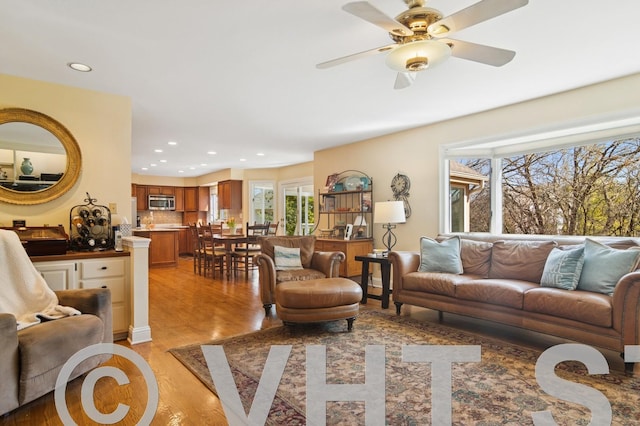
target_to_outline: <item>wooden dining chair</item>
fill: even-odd
[[[270,223],[258,224],[250,225],[247,221],[245,229],[245,234],[249,240],[245,243],[237,245],[233,252],[234,266],[233,264],[234,274],[238,272],[240,264],[244,266],[245,275],[247,276],[250,269],[255,269],[256,266],[253,260],[255,256],[261,253],[261,246],[254,241],[250,241],[253,237],[264,236],[268,234]]]
[[[201,245],[200,230],[196,223],[188,223],[189,228],[191,236],[192,243],[193,263],[193,269],[194,275],[196,272],[200,275],[202,275],[202,269],[203,263],[204,251]]]
[[[272,236],[278,235],[277,234],[277,233],[279,225],[279,221],[275,223],[270,223],[269,228],[267,235]]]
[[[222,230],[222,225],[210,224],[209,225],[203,226],[204,232],[202,233],[203,237],[204,257],[205,263],[204,271],[206,276],[208,270],[211,270],[212,279],[216,277],[216,269],[220,272],[221,279],[224,273],[226,252],[224,245],[216,244],[214,238],[215,235],[221,234]]]

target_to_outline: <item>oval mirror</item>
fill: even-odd
[[[81,154],[79,146],[72,134],[61,123],[46,115],[32,110],[17,108],[0,109],[0,200],[8,203],[28,205],[44,203],[55,199],[69,190],[77,181],[81,168]]]

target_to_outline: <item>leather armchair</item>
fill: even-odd
[[[282,236],[266,236],[257,238],[263,252],[255,257],[259,270],[259,281],[261,296],[266,315],[268,315],[272,305],[275,304],[275,290],[278,283],[289,281],[299,281],[338,277],[340,264],[346,259],[343,252],[326,252],[314,251],[316,236],[296,236],[292,237]],[[303,269],[297,270],[276,270],[274,256],[274,246],[280,246],[292,248],[300,248]]]

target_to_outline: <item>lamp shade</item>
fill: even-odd
[[[401,201],[388,201],[384,202],[376,202],[374,210],[374,223],[380,223],[384,224],[395,223],[404,223],[406,220],[404,207],[404,203]]]
[[[427,40],[421,40],[407,43],[395,49],[388,54],[386,60],[387,66],[399,72],[406,72],[421,71],[427,68],[431,68],[443,62],[451,56],[451,49],[448,44],[439,41]]]
[[[366,226],[367,224],[365,219],[364,216],[359,215],[355,217],[353,225],[356,226]]]

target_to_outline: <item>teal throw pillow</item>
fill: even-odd
[[[595,292],[612,295],[616,285],[620,278],[626,274],[635,270],[637,266],[640,254],[640,250],[632,249],[622,250],[609,247],[587,238],[585,242],[584,259],[584,263],[578,286],[578,290],[582,290]]]
[[[463,274],[463,268],[460,253],[461,245],[460,238],[456,236],[441,242],[440,243],[430,238],[422,237],[420,241],[421,253],[421,260],[418,272],[435,272],[459,274]]]
[[[540,283],[542,287],[551,287],[569,290],[575,290],[578,285],[584,261],[584,246],[569,250],[564,250],[557,248],[552,249],[547,258],[544,268]]]
[[[275,266],[276,270],[296,270],[303,269],[302,262],[301,264],[300,248],[298,247],[293,248],[289,247],[278,246],[274,246],[274,258]]]

